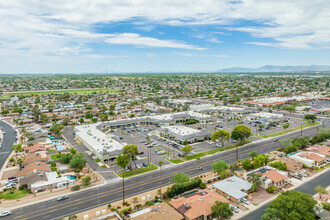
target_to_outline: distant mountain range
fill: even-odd
[[[296,66],[279,66],[271,65],[268,65],[257,68],[251,68],[235,67],[222,69],[217,72],[221,72],[234,73],[240,72],[244,73],[245,72],[326,72],[330,71],[330,66],[326,65],[322,65]]]

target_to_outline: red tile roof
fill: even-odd
[[[299,155],[297,156],[306,157],[317,162],[320,162],[325,160],[326,159],[314,153],[305,152],[306,153],[297,154]]]
[[[262,174],[264,175],[264,176],[271,180],[275,183],[277,183],[281,181],[286,179],[287,177],[281,174],[275,170],[272,169]]]

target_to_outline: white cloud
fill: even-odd
[[[188,49],[199,50],[203,50],[206,48],[201,48],[190,45],[180,42],[172,40],[162,40],[154,38],[148,37],[143,37],[138,34],[134,33],[124,33],[120,34],[116,34],[108,38],[104,41],[110,44],[129,44],[138,46],[153,47],[166,47],[171,48]]]
[[[105,41],[110,44],[122,45],[127,44],[143,47],[159,47],[176,48],[192,50],[200,50],[204,48],[188,44],[177,39],[162,39],[131,33],[112,33],[108,34],[98,33],[94,30],[94,25],[102,23],[107,24],[115,24],[122,21],[135,23],[139,29],[151,30],[157,24],[182,26],[187,25],[194,26],[211,25],[220,29],[227,28],[227,30],[245,32],[260,40],[256,39],[248,43],[257,45],[298,49],[329,48],[330,44],[330,0],[324,0],[243,0],[239,1],[223,0],[141,0],[137,1],[127,0],[95,0],[91,1],[71,0],[44,1],[38,0],[11,0],[9,1],[0,1],[0,56],[27,57],[31,56],[53,54],[62,55],[86,53],[82,48],[87,48],[89,43],[101,43]],[[251,21],[257,24],[246,27],[239,26],[241,21]],[[204,40],[216,42],[222,40],[216,34]],[[262,38],[269,38],[265,42]],[[222,35],[223,31],[217,34]]]

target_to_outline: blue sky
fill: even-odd
[[[91,1],[71,0],[44,1],[26,0],[0,1],[0,73],[57,73],[116,72],[199,72],[215,71],[230,67],[257,67],[265,65],[330,65],[330,12],[330,2],[326,0],[311,1],[303,0],[207,0],[203,1],[195,0],[95,0]]]

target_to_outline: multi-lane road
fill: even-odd
[[[76,213],[96,207],[100,205],[114,202],[122,199],[122,181],[110,183],[103,186],[75,193],[70,195],[69,199],[59,202],[55,199],[53,199],[13,210],[13,214],[6,219],[54,219]],[[175,173],[182,172],[189,174],[191,176],[196,176],[211,170],[211,164],[218,160],[223,160],[230,164],[235,162],[235,150],[230,150],[202,158],[199,163],[199,166],[203,166],[203,170],[196,170],[196,162],[194,161],[188,162],[170,167],[164,167],[161,174],[157,171],[125,179],[125,193],[126,197],[130,197],[136,195],[155,189],[159,188],[160,183],[164,186],[171,183],[171,178]],[[257,143],[254,143],[240,149],[239,150],[239,158],[243,159],[248,157],[248,153],[254,150],[260,153],[266,153],[274,150],[281,145],[279,141],[275,143],[272,139]],[[316,134],[316,129],[312,127],[303,130],[303,135],[307,135],[311,137]],[[281,136],[279,139],[291,138],[300,136],[300,131],[298,131]],[[326,126],[329,127],[329,122],[327,122]]]
[[[3,139],[1,144],[0,153],[0,169],[1,169],[12,150],[13,143],[16,142],[16,135],[15,130],[13,127],[6,123],[1,120],[0,121],[0,127],[2,128],[2,132],[4,132]]]

